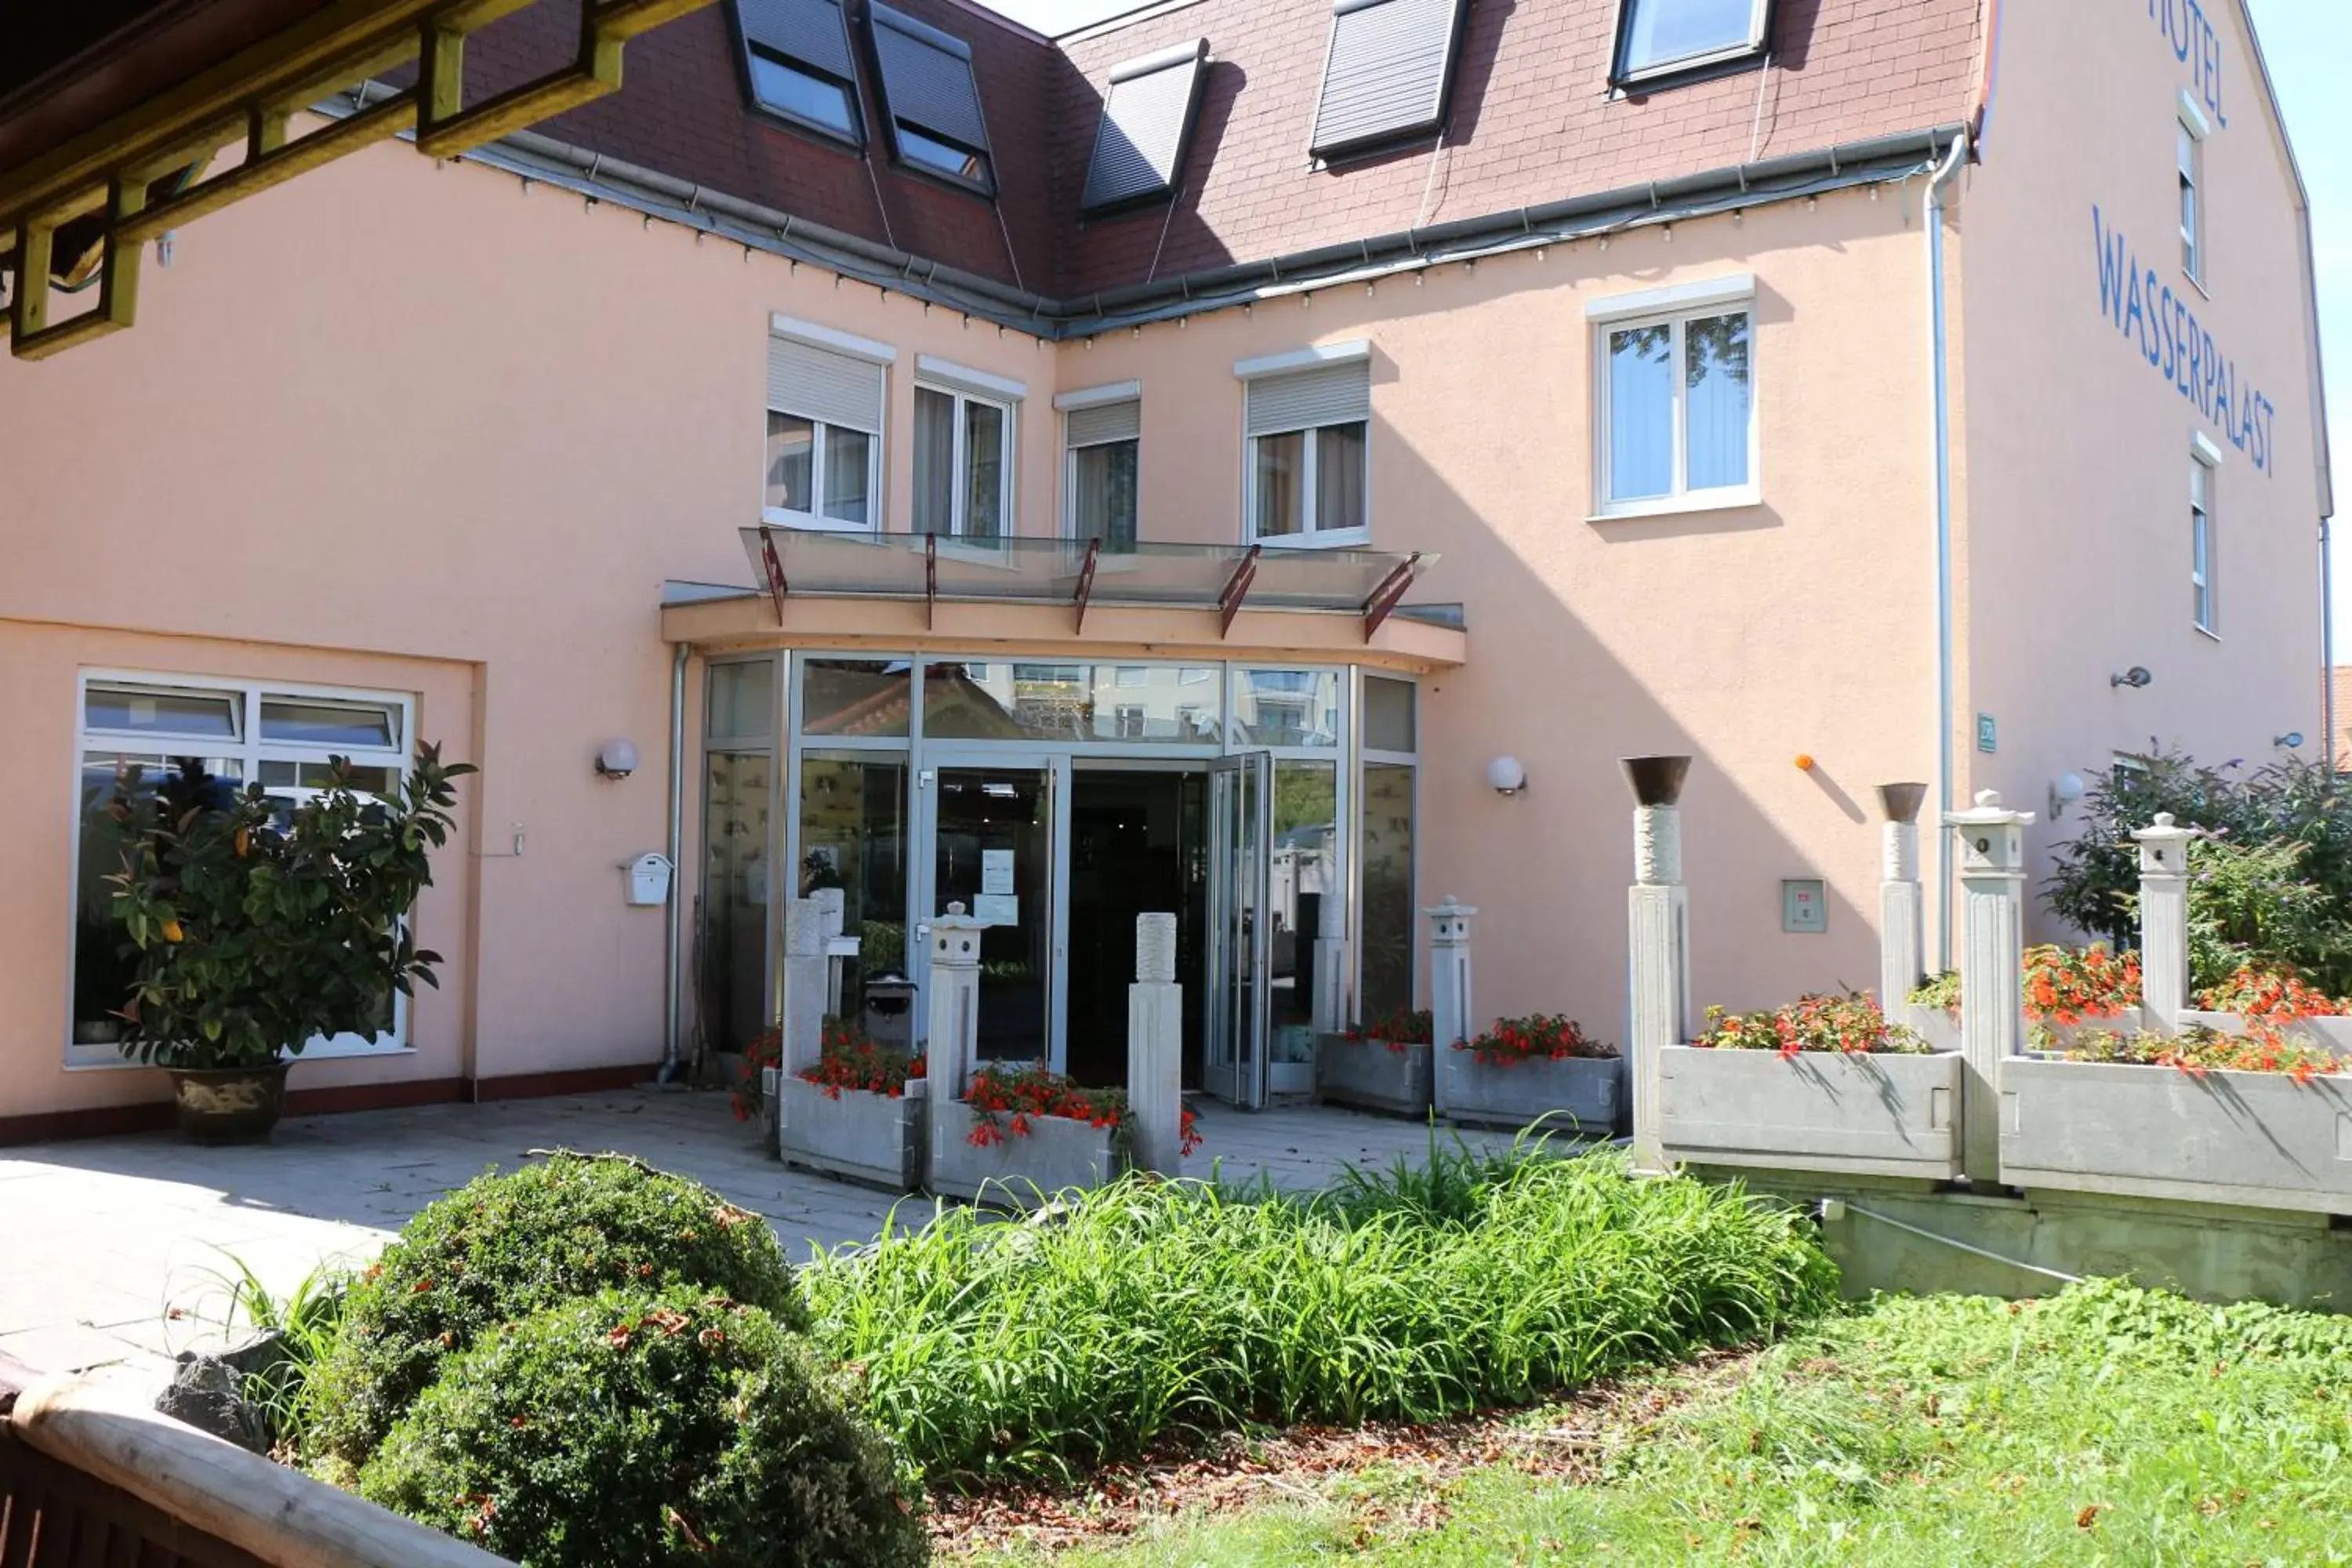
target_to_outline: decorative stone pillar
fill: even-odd
[[[2189,1001],[2187,925],[2188,847],[2200,830],[2177,826],[2170,813],[2158,813],[2150,826],[2132,833],[2139,847],[2140,886],[2138,910],[2143,991],[2143,1018],[2148,1028],[2175,1033]]]
[[[943,1100],[961,1100],[966,1095],[976,1062],[978,981],[982,934],[987,924],[966,915],[963,903],[950,902],[946,914],[930,921],[927,1058],[927,1076]]]
[[[1959,851],[1963,1075],[1961,1129],[1963,1168],[1974,1186],[1990,1187],[1999,1184],[2000,1077],[2001,1062],[2020,1052],[2024,1037],[2022,986],[2022,828],[2034,816],[2003,809],[1997,791],[1979,791],[1972,809],[1947,814],[1943,820],[1957,835]]]
[[[1639,1169],[1664,1169],[1660,1098],[1663,1049],[1689,1040],[1688,920],[1686,892],[1683,885],[1678,801],[1691,758],[1669,755],[1623,759],[1622,764],[1637,803],[1634,816],[1635,881],[1629,890],[1629,1054],[1633,1092],[1633,1158]]]
[[[1423,910],[1429,920],[1432,964],[1431,993],[1433,1046],[1442,1053],[1458,1040],[1473,1039],[1478,1032],[1473,1007],[1470,922],[1477,911],[1448,895],[1439,906]]]
[[[1318,921],[1313,947],[1314,991],[1311,1026],[1318,1037],[1342,1032],[1347,1027],[1347,996],[1350,974],[1349,950],[1346,936],[1347,900],[1338,889],[1327,888],[1318,902]]]
[[[1897,783],[1876,786],[1883,811],[1879,1000],[1889,1021],[1901,1022],[1909,994],[1924,980],[1924,891],[1920,878],[1919,836],[1916,818],[1928,786],[1922,783]]]
[[[834,943],[844,933],[845,894],[837,887],[814,890],[807,900],[815,907],[821,932],[819,952],[825,957],[825,1013],[838,1018],[842,1012],[842,978],[840,960],[834,955]]]
[[[1172,1177],[1181,1174],[1181,1080],[1182,987],[1175,980],[1177,926],[1173,913],[1145,913],[1137,918],[1136,982],[1129,988],[1128,1095],[1133,1121],[1133,1156],[1136,1166]]]
[[[816,1065],[821,1056],[823,1019],[828,1007],[825,910],[813,900],[793,899],[785,903],[781,1061],[782,1073],[792,1075]],[[837,904],[832,917],[839,919]]]

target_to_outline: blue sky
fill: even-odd
[[[2334,594],[2336,658],[2352,663],[2352,94],[2343,82],[2343,65],[2352,59],[2352,0],[2248,0],[2310,195],[2324,346],[2337,374],[2331,377],[2334,447],[2339,468],[2338,488],[2345,499]],[[1132,7],[1136,0],[983,0],[994,8],[1040,31],[1055,34]]]

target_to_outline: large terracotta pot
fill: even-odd
[[[283,1113],[288,1063],[280,1062],[262,1068],[170,1070],[175,1095],[175,1120],[179,1130],[195,1142],[213,1145],[265,1142]]]

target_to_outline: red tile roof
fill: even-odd
[[[872,132],[864,156],[765,120],[746,108],[729,4],[721,0],[631,43],[623,90],[541,126],[547,136],[1037,293],[1066,298],[1385,233],[1959,121],[1967,117],[1979,65],[1979,0],[1778,0],[1771,66],[1620,97],[1607,89],[1619,0],[1472,0],[1455,67],[1446,141],[1318,170],[1306,151],[1332,19],[1331,0],[1196,0],[1052,43],[961,0],[892,0],[902,9],[971,43],[1000,187],[997,203],[898,170]],[[1214,55],[1176,201],[1090,223],[1080,221],[1078,201],[1109,69],[1126,60],[1204,35]],[[502,20],[468,45],[468,69],[485,91],[560,61],[571,45],[561,6],[535,6]],[[870,133],[877,109],[870,79],[860,84]]]

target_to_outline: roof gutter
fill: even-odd
[[[525,131],[462,155],[467,160],[689,226],[752,248],[811,264],[1048,340],[1074,339],[1433,267],[1862,185],[1900,182],[1927,171],[1964,126],[1951,124],[1758,161],[1432,226],[1399,231],[1064,299],[1030,291],[623,160]],[[341,119],[369,100],[367,89],[319,105],[319,112]]]

